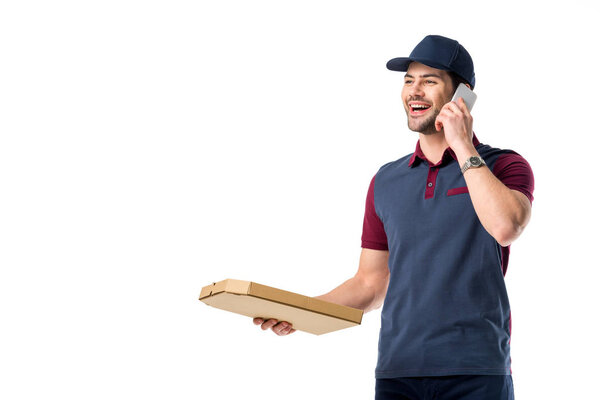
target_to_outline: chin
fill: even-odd
[[[421,133],[425,135],[432,135],[438,133],[438,132],[435,128],[435,121],[432,122],[423,124],[416,125],[418,126],[412,126],[409,122],[408,127],[409,129],[415,132]]]
[[[436,119],[439,114],[435,108],[434,110],[435,112],[424,118],[413,118],[409,115],[407,115],[408,121],[408,128],[413,131],[421,133],[425,135],[432,135],[438,133],[435,127],[435,123]]]

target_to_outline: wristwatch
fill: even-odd
[[[477,168],[487,164],[485,162],[481,157],[477,156],[472,156],[467,159],[467,160],[463,165],[461,169],[461,173],[463,174],[470,168]]]

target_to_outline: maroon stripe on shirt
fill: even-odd
[[[362,248],[366,248],[378,250],[388,250],[387,237],[382,221],[376,213],[374,203],[374,189],[375,177],[373,177],[370,184],[367,195],[364,219],[363,221]]]

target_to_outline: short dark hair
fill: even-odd
[[[461,77],[457,74],[455,72],[449,71],[447,72],[450,76],[452,82],[453,88],[453,92],[456,91],[456,90],[460,83],[465,83],[463,84],[467,85],[473,89],[473,88],[467,80]]]

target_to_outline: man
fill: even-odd
[[[383,166],[372,180],[368,191],[364,221],[359,269],[355,276],[325,295],[321,299],[369,311],[378,307],[385,300],[382,312],[378,362],[376,370],[376,399],[513,399],[513,392],[510,365],[510,309],[504,281],[508,260],[510,244],[519,237],[530,218],[534,184],[532,171],[527,162],[515,152],[493,148],[479,142],[472,132],[472,117],[463,99],[450,101],[459,82],[475,87],[475,75],[471,56],[457,41],[440,36],[426,36],[415,48],[408,58],[391,59],[386,66],[391,70],[406,72],[402,94],[409,129],[420,133],[415,152]],[[255,323],[284,336],[294,331],[287,322],[255,319]]]

